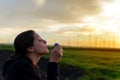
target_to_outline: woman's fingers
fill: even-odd
[[[58,45],[56,46],[51,50],[50,55],[50,61],[57,62],[59,62],[61,58],[63,55],[63,51],[62,46]]]

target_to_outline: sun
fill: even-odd
[[[120,4],[120,0],[114,0],[114,1],[108,4],[107,3],[102,6],[103,10],[102,14],[100,15],[104,18],[103,19],[101,22],[101,24],[106,30],[120,34],[120,26],[119,28],[120,24],[120,8],[119,10]]]
[[[107,17],[116,16],[114,15],[118,16],[120,12],[120,8],[119,10],[120,4],[120,0],[114,0],[113,2],[109,3],[105,3],[104,5],[104,2],[102,7],[103,9],[102,15]]]
[[[114,0],[113,2],[107,3],[103,3],[102,6],[103,11],[99,15],[94,17],[95,16],[92,16],[86,17],[82,20],[87,23],[84,24],[87,24],[89,26],[96,26],[96,30],[101,31],[99,30],[103,30],[109,32],[114,33],[118,35],[120,35],[120,7],[119,9],[120,5],[120,0]]]
[[[44,5],[45,4],[45,0],[34,0],[37,7],[38,5],[38,7]]]

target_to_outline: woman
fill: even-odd
[[[32,30],[28,30],[28,31],[23,32],[18,35],[15,39],[14,42],[15,52],[14,56],[13,56],[8,60],[7,60],[3,66],[3,79],[6,80],[41,80],[40,74],[37,73],[37,64],[41,57],[46,54],[49,53],[49,51],[46,44],[47,42],[39,36],[36,32]],[[56,46],[50,51],[50,56],[47,68],[47,80],[59,80],[59,69],[58,64],[63,54],[63,50],[61,46],[59,45],[57,46]]]

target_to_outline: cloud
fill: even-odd
[[[61,22],[67,23],[72,22],[72,23],[74,22],[78,22],[82,21],[83,18],[87,16],[93,16],[99,14],[102,10],[100,2],[101,3],[99,0],[47,0],[46,3],[41,7],[43,8],[40,8],[36,14],[36,15],[38,18],[45,17],[43,18],[48,18],[60,21]],[[107,0],[103,0],[105,1]]]
[[[37,25],[37,26],[41,25],[41,28],[44,24],[44,28],[45,27],[52,24],[63,23],[81,23],[83,19],[84,18],[88,16],[95,16],[101,12],[101,8],[100,1],[97,0],[0,0],[0,27],[8,27],[27,26],[33,26],[33,27]],[[102,2],[106,1],[107,2],[110,0],[103,0],[105,1],[101,1]]]
[[[82,35],[91,35],[89,34],[96,35],[101,35],[101,36],[105,35],[109,35],[120,34],[119,29],[118,28],[114,28],[110,29],[105,27],[97,27],[96,29],[96,25],[94,28],[94,26],[89,24],[87,25],[83,24],[83,25],[76,24],[72,24],[72,25],[67,24],[65,25],[61,25],[61,27],[58,27],[60,28],[55,31],[53,31],[57,33],[58,34],[62,35],[66,36],[64,35],[69,36],[67,35],[71,36]]]
[[[0,20],[1,22],[3,18],[3,22],[12,21],[10,22],[17,20],[22,21],[26,21],[30,19],[37,20],[48,19],[61,22],[62,23],[68,23],[73,22],[71,23],[78,22],[82,21],[83,18],[87,16],[93,16],[99,14],[101,12],[100,1],[96,0],[0,0],[0,13],[1,11],[0,18],[1,18]],[[37,4],[37,8],[36,6]]]
[[[71,25],[70,24],[66,24],[62,25],[56,26],[60,28],[55,31],[53,31],[59,35],[60,33],[60,35],[69,36],[67,35],[71,36],[82,35],[80,34],[85,35],[87,35],[91,33],[95,33],[94,34],[98,32],[96,28],[95,27],[91,27],[86,25],[72,24]]]
[[[82,32],[90,32],[88,33],[96,31],[96,28],[92,27],[82,27],[82,29],[81,27],[79,31]]]

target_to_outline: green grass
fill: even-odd
[[[13,45],[9,44],[11,45],[5,44],[0,44],[0,50],[14,50],[14,49]]]
[[[97,50],[90,50],[90,49],[88,50],[76,48],[64,48],[64,55],[61,61],[62,64],[66,64],[71,65],[77,68],[79,68],[85,70],[84,75],[83,77],[78,77],[78,79],[76,80],[120,80],[120,51],[112,51],[112,50],[110,51],[106,50],[108,51],[103,50],[105,51]],[[48,56],[44,56],[48,58],[50,56],[46,55]],[[51,50],[51,47],[50,48]]]
[[[64,51],[64,55],[62,61],[60,62],[67,64],[86,70],[85,74],[86,75],[81,78],[78,78],[78,80],[99,80],[97,79],[104,80],[120,80],[120,53],[119,51],[115,52],[117,51],[95,51],[85,50],[73,49],[69,50],[71,49],[65,49]]]
[[[64,63],[65,63],[78,67],[85,66],[83,67],[88,69],[100,67],[103,68],[109,68],[113,69],[113,68],[118,70],[120,65],[120,52],[111,52],[105,51],[107,52],[99,51],[94,51],[80,50],[64,50],[64,55],[62,61]],[[111,66],[113,67],[110,67]]]
[[[64,54],[62,59],[60,63],[65,64],[71,65],[78,68],[85,70],[84,75],[82,77],[78,77],[78,79],[76,80],[120,80],[120,51],[104,51],[88,50],[84,50],[77,48],[64,48]],[[14,50],[13,47],[7,46],[2,47],[4,46],[0,47],[0,51],[2,49],[6,50],[4,49]],[[44,56],[44,57],[48,58],[50,56],[48,55]],[[49,47],[50,50],[53,47]]]

